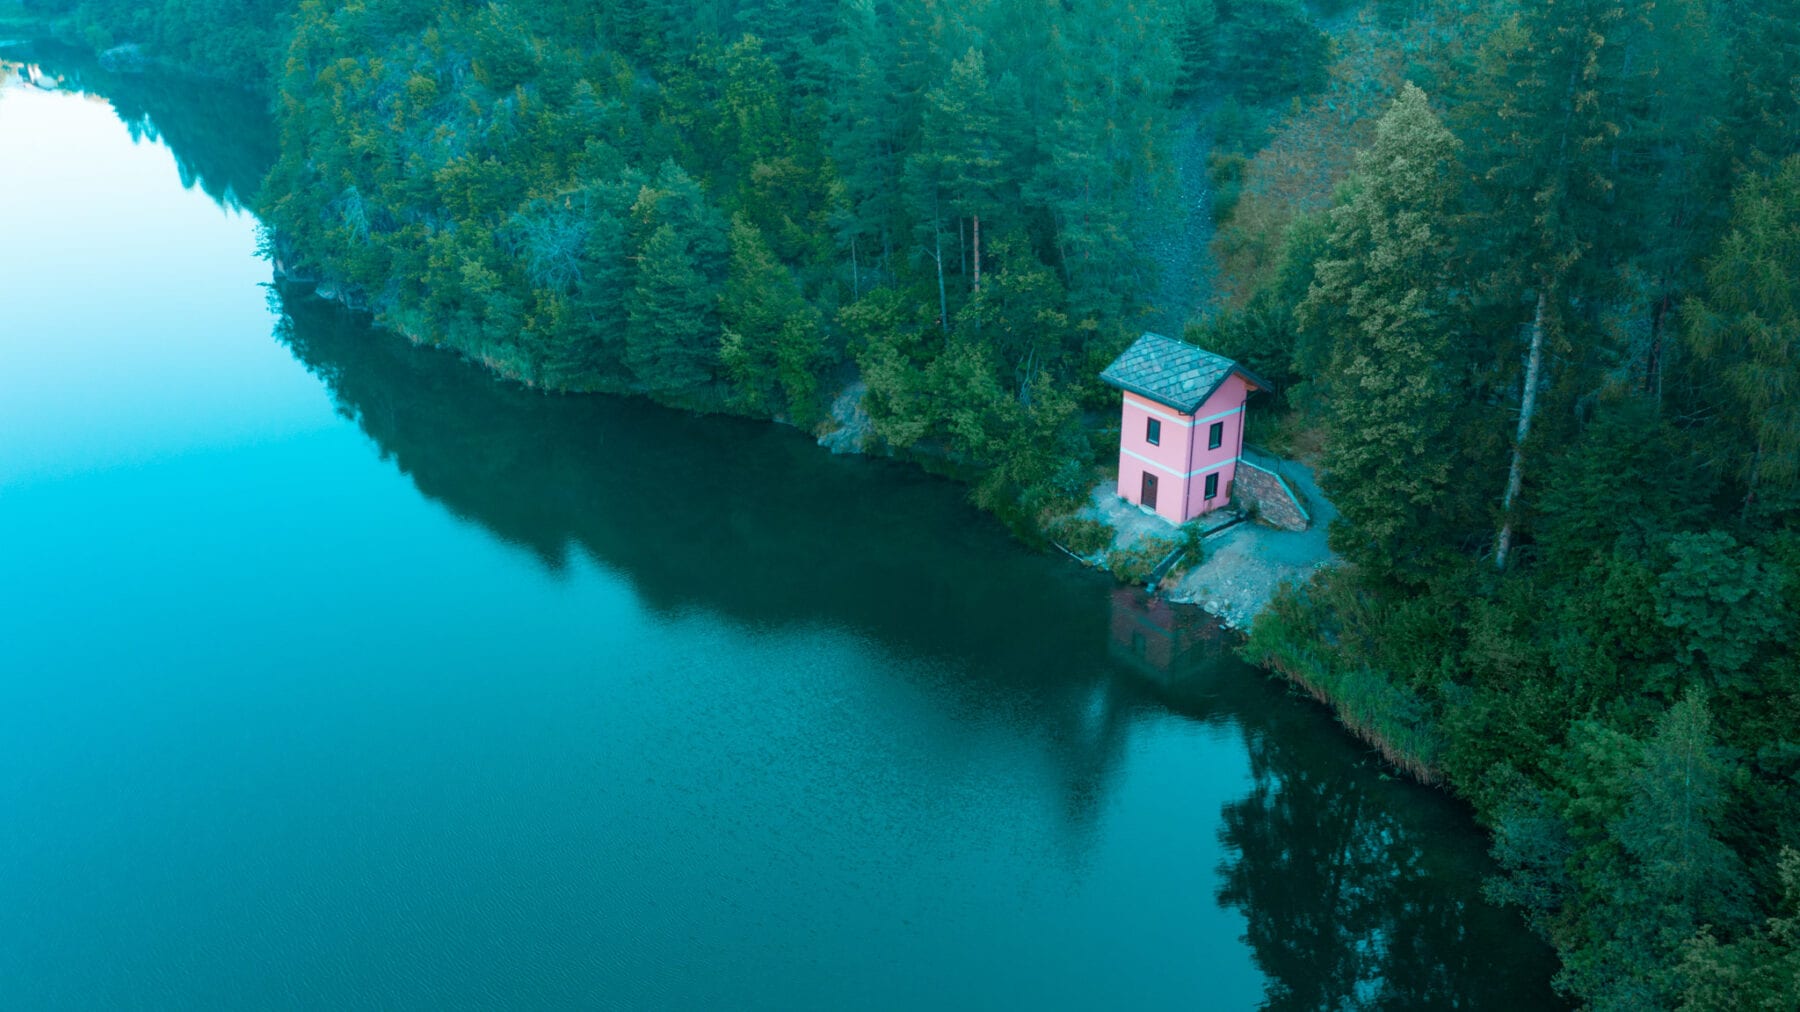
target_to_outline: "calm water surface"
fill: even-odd
[[[1213,630],[1061,562],[1027,553],[964,503],[962,490],[895,464],[829,457],[795,431],[605,399],[546,397],[504,384],[449,356],[412,348],[317,300],[271,291],[245,202],[269,156],[268,124],[254,103],[155,78],[119,79],[15,48],[0,89],[0,1005],[9,1008],[550,1006],[684,1008],[1542,1007],[1551,962],[1514,917],[1481,902],[1482,842],[1462,812],[1438,795],[1391,780],[1322,713],[1235,660]]]

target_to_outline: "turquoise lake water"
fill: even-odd
[[[121,78],[14,49],[0,72],[0,950],[0,1008],[948,1008],[1545,1007],[1552,959],[1514,915],[1483,903],[1484,842],[1463,810],[1441,795],[1392,779],[1321,710],[1239,662],[1208,624],[1014,543],[952,484],[888,462],[830,457],[794,430],[601,398],[544,397],[395,338],[302,293],[273,291],[245,202],[269,156],[269,126],[255,102],[160,78]],[[670,494],[698,479],[713,495]]]

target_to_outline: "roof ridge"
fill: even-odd
[[[1118,388],[1147,397],[1184,413],[1191,413],[1207,400],[1233,372],[1239,373],[1255,387],[1267,389],[1269,385],[1234,360],[1184,340],[1146,330],[1101,373],[1101,380]]]

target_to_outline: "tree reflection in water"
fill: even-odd
[[[996,714],[1042,738],[1063,798],[1068,859],[1080,863],[1138,720],[1166,712],[1241,734],[1250,758],[1250,792],[1222,812],[1219,905],[1240,910],[1273,1007],[1553,1007],[1550,952],[1513,915],[1485,904],[1478,890],[1491,865],[1465,810],[1440,793],[1389,778],[1321,709],[1231,657],[1234,639],[1209,618],[1123,587],[1103,593],[1111,608],[1096,615],[1095,578],[1059,560],[1018,552],[949,485],[910,468],[830,457],[793,432],[765,424],[695,416],[619,398],[547,396],[499,381],[454,358],[374,333],[362,318],[301,294],[285,299],[281,338],[420,491],[560,571],[579,550],[625,576],[652,608],[677,610],[698,604],[752,625],[819,621],[874,637],[889,651],[953,660],[958,676],[930,686],[935,702],[974,722]],[[699,503],[663,494],[692,475],[697,446],[705,447],[719,496]]]
[[[80,94],[109,102],[135,142],[161,143],[172,153],[182,187],[200,190],[228,211],[251,211],[259,187],[276,154],[276,136],[263,100],[250,93],[213,82],[201,82],[160,72],[120,73],[103,69],[91,54],[59,43],[41,41],[0,47],[0,82],[11,76],[34,88]]]
[[[1490,906],[1480,895],[1480,881],[1493,870],[1484,853],[1485,840],[1458,804],[1441,794],[1389,776],[1377,759],[1353,743],[1323,710],[1268,679],[1217,678],[1219,653],[1230,641],[1213,620],[1123,587],[1113,595],[1112,655],[1177,701],[1203,710],[1203,719],[1227,719],[1240,728],[1251,760],[1252,790],[1223,808],[1220,838],[1228,856],[1220,865],[1219,904],[1238,909],[1247,919],[1246,937],[1266,978],[1266,1006],[1275,1009],[1561,1007],[1548,985],[1551,954],[1512,913]]]
[[[881,465],[836,460],[774,426],[686,416],[618,399],[549,397],[497,382],[470,366],[372,332],[367,322],[306,296],[275,301],[283,341],[422,493],[560,572],[576,550],[627,576],[650,608],[677,610],[699,603],[751,625],[813,617],[878,638],[888,650],[956,659],[964,680],[931,686],[938,704],[979,719],[998,707],[1041,734],[1061,791],[1071,862],[1087,849],[1137,720],[1170,710],[1205,724],[1239,729],[1251,756],[1251,791],[1223,809],[1220,905],[1240,910],[1273,1007],[1549,1005],[1550,955],[1512,918],[1479,899],[1483,843],[1463,812],[1442,796],[1385,778],[1324,714],[1229,658],[1231,639],[1201,617],[1126,589],[1111,593],[1110,613],[1096,613],[1094,579],[1055,559],[1023,557],[984,519],[969,514],[957,490],[908,468],[889,467],[879,480],[843,480],[844,471]],[[267,119],[252,98],[151,75],[109,75],[73,51],[41,47],[11,56],[10,72],[56,89],[104,95],[136,136],[159,140],[173,152],[183,186],[197,186],[227,209],[242,210],[274,152]],[[715,490],[701,508],[673,501],[667,491],[690,479],[693,444],[713,446]]]
[[[578,555],[593,559],[627,581],[645,606],[666,614],[701,607],[753,628],[806,624],[853,631],[879,642],[887,653],[936,661],[929,698],[967,724],[1000,721],[1038,738],[1060,794],[1071,862],[1079,864],[1136,722],[1167,707],[1151,686],[1115,677],[1103,650],[1107,615],[1095,609],[1097,579],[1054,558],[1020,552],[995,521],[972,510],[962,487],[909,466],[831,456],[792,429],[744,419],[698,416],[623,397],[547,395],[495,378],[458,358],[374,331],[365,318],[286,285],[272,304],[282,318],[277,337],[328,387],[337,405],[425,496],[531,556],[549,573],[564,574]],[[705,494],[691,493],[697,477],[704,478]]]

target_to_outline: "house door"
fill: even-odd
[[[1156,509],[1157,485],[1157,480],[1155,476],[1145,471],[1142,477],[1142,482],[1140,499],[1141,505],[1151,509]]]

